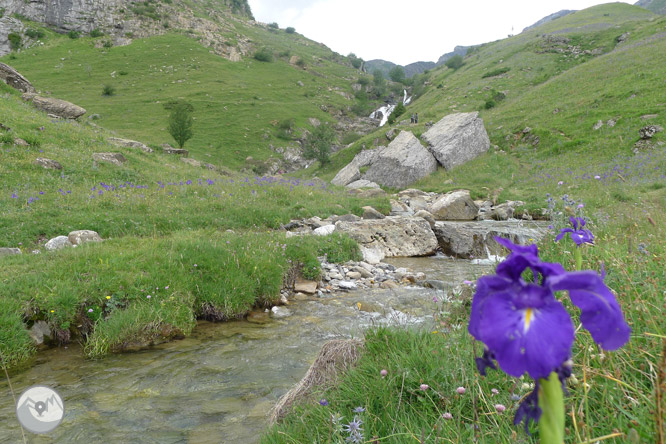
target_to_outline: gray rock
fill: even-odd
[[[122,166],[122,164],[126,162],[126,158],[122,154],[118,153],[93,153],[93,160],[99,162],[104,162],[112,164],[118,166]]]
[[[319,236],[327,236],[333,233],[336,229],[335,225],[327,225],[314,229],[313,234]]]
[[[292,316],[292,312],[288,309],[284,307],[278,306],[273,306],[271,310],[271,315],[276,318],[284,318]]]
[[[386,138],[390,141],[392,141],[396,136],[396,130],[397,129],[393,128],[391,129],[385,133]]]
[[[22,254],[21,250],[18,248],[11,248],[3,247],[1,248],[0,249],[0,257],[5,256],[11,255]]]
[[[24,100],[32,102],[35,107],[49,114],[68,119],[76,119],[87,112],[85,109],[68,101],[54,98],[44,97],[29,93],[24,93],[23,96]]]
[[[392,217],[379,220],[363,220],[356,222],[336,222],[337,231],[348,235],[359,243],[363,248],[378,249],[387,257],[393,257],[426,256],[434,254],[437,248],[437,240],[427,221],[421,218],[401,217]],[[364,254],[364,261],[372,263]]]
[[[363,258],[363,260],[369,264],[373,264],[374,265],[378,264],[385,258],[385,254],[382,248],[367,248],[362,246],[360,247]]]
[[[603,127],[604,123],[602,120],[598,120],[593,126],[593,130],[598,130]]]
[[[425,210],[418,210],[414,215],[414,217],[419,217],[424,219],[428,222],[431,227],[432,228],[436,227],[435,226],[436,221],[433,215],[427,211]]]
[[[384,219],[386,215],[384,215],[372,207],[370,206],[365,206],[361,208],[365,211],[364,212],[362,218],[365,219]]]
[[[380,186],[376,183],[368,180],[362,179],[361,179],[350,183],[346,185],[346,188],[351,189],[356,189],[369,188],[380,189]]]
[[[330,222],[334,224],[338,221],[354,222],[362,219],[360,217],[353,214],[346,214],[344,215],[340,215],[332,216],[329,218]]]
[[[387,148],[382,150],[373,162],[367,172],[363,175],[363,179],[375,182],[381,185],[397,188],[403,188],[420,179],[429,175],[437,170],[437,161],[433,156],[419,141],[411,132],[403,131],[390,143]]]
[[[372,198],[376,197],[385,196],[386,192],[380,188],[369,188],[371,189],[355,190],[350,190],[351,193],[351,191],[355,191],[357,196],[363,198]]]
[[[356,283],[349,281],[342,281],[338,284],[341,289],[345,289],[349,290],[352,289],[356,289],[357,287]]]
[[[390,201],[391,207],[390,216],[411,216],[415,213],[409,206],[402,202],[391,199]]]
[[[71,244],[79,246],[87,242],[102,242],[103,240],[97,232],[90,230],[77,230],[69,233],[68,238]]]
[[[439,197],[433,204],[429,206],[428,211],[433,215],[436,220],[472,220],[476,218],[479,210],[477,206],[471,198],[469,190],[457,190],[446,194]]]
[[[164,146],[162,147],[164,155],[165,154],[178,155],[183,155],[181,156],[188,157],[189,155],[189,151],[184,149],[175,148],[168,146]]]
[[[646,140],[650,139],[657,133],[663,131],[663,127],[656,125],[649,125],[644,127],[639,130],[639,135],[641,139]]]
[[[352,271],[350,271],[346,273],[346,277],[349,279],[356,280],[360,279],[362,276],[360,272]]]
[[[10,66],[0,62],[0,80],[2,80],[8,85],[16,89],[25,93],[35,93],[35,89],[29,81],[17,71]]]
[[[488,151],[490,144],[489,138],[485,129],[482,119],[478,117],[478,112],[460,113],[448,115],[439,121],[422,136],[428,144],[429,149],[440,164],[447,169],[463,164]]]
[[[495,236],[505,237],[515,243],[523,245],[539,241],[547,234],[547,222],[503,222],[493,221],[471,222],[444,222],[438,221],[434,229],[439,245],[444,253],[456,257],[469,259],[476,258],[486,258],[490,255],[497,255],[506,256],[506,251],[494,240]]]
[[[72,247],[73,245],[69,240],[67,236],[59,236],[49,240],[45,245],[45,249],[49,251],[53,251],[58,250],[65,248]]]
[[[344,186],[355,181],[359,180],[361,178],[361,174],[357,165],[352,162],[347,165],[339,171],[336,175],[331,181],[332,184],[339,186]]]
[[[296,280],[294,287],[294,291],[308,294],[312,294],[316,293],[318,285],[317,281],[301,280]]]
[[[15,146],[24,147],[28,147],[30,146],[28,142],[21,138],[16,138],[12,141]]]
[[[406,189],[399,192],[398,195],[400,197],[412,198],[417,197],[425,197],[430,195],[426,192],[418,189]]]
[[[137,148],[147,153],[151,153],[154,151],[150,147],[140,142],[128,139],[119,138],[111,137],[107,140],[112,143],[119,146],[133,148]]]
[[[35,345],[39,346],[44,344],[46,339],[47,341],[52,338],[52,334],[51,329],[46,321],[40,320],[34,323],[32,327],[28,332]]]
[[[37,158],[33,163],[46,169],[62,170],[62,165],[58,162],[50,159],[44,158]]]

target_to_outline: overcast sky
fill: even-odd
[[[451,52],[456,45],[472,45],[492,41],[519,33],[526,27],[550,14],[564,9],[579,10],[605,2],[590,0],[417,0],[248,0],[257,21],[268,23],[277,22],[282,29],[292,25],[300,33],[313,40],[323,43],[335,51],[344,55],[352,52],[366,60],[382,59],[403,65],[418,61],[436,61],[442,54]]]

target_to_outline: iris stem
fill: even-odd
[[[556,372],[552,372],[547,380],[543,379],[539,379],[539,406],[542,410],[542,414],[539,421],[540,444],[563,444],[564,440],[565,413],[564,406],[564,398],[561,383]]]
[[[576,247],[574,251],[574,255],[575,261],[576,271],[581,271],[582,269],[582,254],[581,247]]]

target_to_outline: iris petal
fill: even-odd
[[[620,307],[614,295],[604,283],[602,278],[594,271],[582,271],[580,272],[573,272],[554,277],[548,281],[554,290],[567,290],[574,305],[581,309],[580,319],[583,325],[590,333],[595,341],[603,348],[607,350],[616,350],[628,341],[631,330],[625,321]]]
[[[552,297],[543,299],[541,306],[533,310],[529,324],[529,328],[525,328],[525,309],[518,308],[514,297],[505,291],[490,296],[485,300],[478,313],[479,320],[474,332],[470,331],[477,339],[485,343],[493,353],[501,369],[508,374],[518,378],[526,372],[535,379],[546,377],[569,357],[574,335],[573,325],[568,314],[562,305]]]

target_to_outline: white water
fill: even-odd
[[[380,127],[384,126],[387,122],[388,118],[395,108],[395,105],[384,105],[372,113],[369,117],[371,118],[380,120]],[[405,88],[403,99],[403,105],[407,105],[411,102],[412,98],[407,96],[407,92]]]

